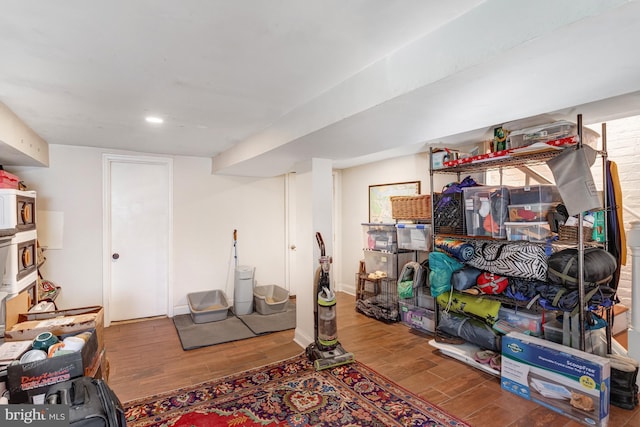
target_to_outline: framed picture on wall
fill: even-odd
[[[390,199],[391,196],[411,196],[420,194],[420,181],[414,181],[410,182],[406,182],[386,184],[374,185],[369,186],[369,223],[393,223],[391,202]]]

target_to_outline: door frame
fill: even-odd
[[[173,159],[166,157],[140,156],[112,154],[103,154],[103,164],[102,168],[103,174],[103,262],[103,298],[104,320],[105,327],[109,326],[111,321],[110,312],[111,288],[111,255],[112,251],[111,242],[111,236],[112,232],[111,225],[111,164],[118,163],[151,164],[164,166],[166,171],[168,186],[167,190],[168,210],[167,250],[166,293],[167,297],[166,306],[167,317],[173,317],[174,313],[172,301],[173,301],[173,258],[172,254],[173,242]]]

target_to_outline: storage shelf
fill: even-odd
[[[489,170],[500,170],[510,168],[528,168],[532,166],[544,165],[550,160],[564,153],[568,150],[574,150],[580,146],[580,137],[575,135],[569,138],[548,142],[548,147],[542,145],[538,147],[512,149],[502,152],[482,155],[464,160],[454,166],[447,166],[437,169],[433,169],[433,149],[430,150],[430,192],[434,206],[432,206],[433,217],[437,218],[434,184],[434,174],[458,174],[458,179],[467,174],[485,172]],[[465,205],[463,200],[461,205],[463,210],[462,228],[448,224],[442,224],[440,229],[434,224],[433,245],[435,249],[435,242],[438,237],[443,237],[472,242],[477,245],[487,242],[503,242],[513,245],[525,242],[517,241],[511,241],[484,236],[473,236],[461,235],[464,231],[464,211]],[[491,368],[480,364],[473,360],[471,349],[460,346],[452,346],[432,341],[431,345],[438,348],[444,353],[475,367],[486,371]],[[583,240],[559,240],[555,240],[540,242],[527,242],[545,247],[550,246],[549,252],[557,252],[565,248],[607,247],[606,243]],[[497,300],[504,304],[519,308],[524,308],[531,304],[530,310],[538,312],[544,310],[536,301],[518,301],[503,295],[483,295],[483,298]],[[579,319],[581,323],[580,348],[584,348],[584,314],[588,308],[578,304]],[[603,135],[603,151],[595,151],[603,160],[603,172],[607,156],[606,149],[606,135]],[[577,119],[578,135],[582,136],[582,116],[578,114]],[[581,279],[579,287],[581,298],[586,292]],[[578,235],[583,235],[583,225],[581,221]],[[582,278],[584,272],[580,271],[577,276]],[[460,209],[460,202],[453,207]],[[607,338],[610,349],[610,334]],[[439,232],[447,230],[447,234]]]
[[[513,241],[495,238],[488,236],[473,236],[453,234],[436,233],[437,237],[476,242],[482,243],[483,242],[502,242],[512,244],[536,244],[541,246],[545,246],[549,243],[545,242]],[[567,248],[575,248],[577,245],[577,241],[565,240],[553,240],[551,243],[553,253]],[[584,247],[603,247],[606,245],[602,242],[590,241],[583,241]]]
[[[473,163],[462,164],[451,167],[447,167],[433,170],[434,173],[446,173],[455,174],[460,173],[483,172],[489,169],[506,168],[512,168],[526,166],[533,166],[537,164],[542,164],[555,157],[569,148],[574,148],[574,145],[561,149],[552,149],[548,151],[537,153],[517,155],[509,155],[502,157],[490,159]]]

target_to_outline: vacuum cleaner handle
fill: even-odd
[[[323,258],[326,254],[325,251],[325,247],[323,239],[320,232],[316,232],[316,238],[321,252],[321,256],[323,256]]]

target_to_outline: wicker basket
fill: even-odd
[[[415,196],[394,196],[390,197],[392,208],[392,216],[394,219],[407,220],[431,219],[431,195],[417,195]]]
[[[578,236],[578,226],[572,226],[560,225],[558,233],[559,240],[566,241],[577,242]],[[593,228],[591,227],[583,226],[583,242],[590,242],[593,240],[592,237]]]

